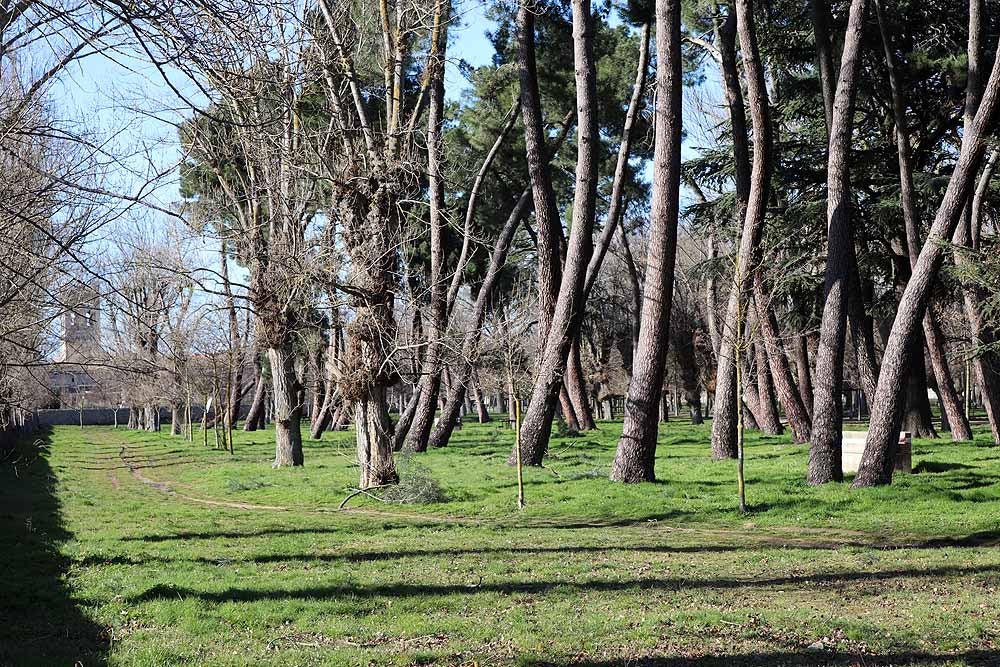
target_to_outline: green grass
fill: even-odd
[[[449,446],[401,462],[402,475],[435,479],[445,500],[427,504],[385,504],[358,495],[339,513],[337,507],[356,483],[351,432],[306,442],[305,468],[271,470],[273,433],[237,434],[235,455],[169,436],[98,428],[56,428],[38,451],[26,442],[16,466],[8,459],[0,469],[0,550],[7,568],[0,580],[0,665],[262,665],[475,664],[569,665],[658,664],[682,666],[750,664],[925,665],[1000,664],[1000,466],[984,432],[975,443],[916,441],[913,476],[899,476],[890,488],[855,491],[844,485],[806,486],[806,450],[782,438],[750,437],[747,454],[749,517],[735,513],[734,464],[708,460],[709,428],[674,422],[662,428],[655,484],[624,486],[606,480],[620,424],[603,423],[595,434],[554,440],[546,468],[525,470],[527,508],[517,511],[515,472],[504,463],[513,439],[501,425],[466,425]]]

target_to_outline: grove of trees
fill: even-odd
[[[69,288],[84,282],[102,294],[107,355],[92,372],[140,428],[159,428],[163,409],[175,434],[194,439],[192,406],[207,408],[200,428],[224,433],[274,424],[275,467],[306,465],[302,431],[319,440],[328,429],[353,428],[361,490],[397,483],[394,453],[447,446],[464,414],[486,421],[525,402],[515,461],[543,466],[552,433],[594,430],[599,419],[624,420],[609,480],[626,483],[654,481],[658,430],[684,407],[691,421],[713,420],[704,456],[739,460],[745,427],[780,434],[809,449],[808,483],[840,482],[843,419],[870,419],[867,444],[854,487],[890,484],[899,432],[969,441],[973,407],[982,405],[995,444],[1000,446],[1000,320],[997,309],[1000,130],[1000,4],[991,0],[870,0],[791,2],[787,0],[485,0],[491,61],[475,68],[454,55],[464,34],[485,29],[466,19],[472,0],[244,0],[148,2],[0,2],[0,433],[7,437],[31,426],[33,409],[50,401],[44,382]],[[169,127],[178,159],[161,173],[151,167],[131,189],[116,185],[116,175],[142,160],[54,103],[63,76],[84,76],[95,61],[144,67],[161,98],[147,113]],[[146,186],[169,184],[173,204],[157,203]]]

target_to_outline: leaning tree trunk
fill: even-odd
[[[553,316],[544,345],[530,400],[520,432],[521,461],[525,465],[540,466],[548,446],[555,406],[562,383],[563,368],[574,334],[582,319],[584,304],[582,298],[587,265],[592,249],[592,236],[596,206],[599,139],[597,120],[596,62],[594,54],[594,23],[589,0],[572,0],[573,38],[578,118],[578,149],[571,230],[566,259]],[[516,456],[512,455],[509,463],[514,464]]]
[[[657,0],[655,9],[658,95],[654,112],[653,192],[650,213],[650,230],[638,345],[633,358],[633,370],[626,402],[623,429],[610,476],[611,480],[629,483],[653,481],[658,428],[658,408],[662,389],[669,336],[676,251],[680,181],[681,108],[681,23],[680,0]]]
[[[812,432],[807,480],[811,485],[842,480],[842,396],[850,275],[852,269],[853,243],[851,230],[850,151],[866,0],[852,0],[844,42],[840,72],[835,93],[829,143],[827,176],[828,180],[827,211],[828,231],[827,262],[824,284],[824,304],[816,362]]]
[[[551,181],[545,149],[545,130],[541,107],[535,50],[535,6],[528,0],[521,0],[517,13],[518,61],[521,105],[527,166],[531,182],[537,231],[538,278],[539,301],[538,336],[539,350],[544,351],[551,322],[559,295],[560,273],[560,243],[562,231],[556,200]],[[563,411],[568,422],[575,417],[567,396],[562,396]],[[551,422],[555,399],[546,398],[546,430]]]
[[[268,348],[267,352],[271,370],[274,404],[274,418],[276,442],[276,450],[273,467],[300,466],[304,463],[301,432],[301,415],[302,407],[299,402],[300,387],[295,368],[295,357],[290,341]]]
[[[460,407],[465,397],[466,386],[471,373],[470,361],[473,357],[480,339],[489,301],[493,288],[506,261],[516,230],[531,206],[530,192],[525,190],[509,216],[495,243],[489,268],[485,279],[481,286],[467,327],[460,357],[464,365],[461,371],[461,376],[454,384],[451,392],[448,397],[437,426],[430,438],[431,445],[435,447],[445,446],[449,441],[460,413]],[[512,419],[513,415],[508,406],[508,417]],[[509,391],[509,396],[513,395],[513,391]]]
[[[995,62],[978,110],[963,137],[960,155],[954,168],[943,199],[899,304],[891,334],[886,344],[876,395],[871,402],[871,419],[867,444],[853,485],[857,488],[891,483],[895,451],[904,405],[897,390],[906,372],[907,353],[924,314],[931,288],[943,261],[946,242],[951,239],[971,193],[985,150],[985,139],[994,119],[1000,93],[1000,57]]]
[[[889,74],[900,177],[901,203],[904,217],[906,247],[911,269],[915,266],[919,251],[919,226],[916,194],[913,182],[913,162],[910,146],[910,137],[905,112],[905,103],[901,84],[898,80],[893,53],[885,26],[880,0],[875,0],[875,6]],[[950,426],[953,440],[972,440],[971,429],[956,390],[946,355],[944,337],[933,310],[928,308],[923,318],[922,327],[928,355],[933,371],[943,412]]]

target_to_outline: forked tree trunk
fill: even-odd
[[[906,372],[907,352],[925,311],[931,288],[942,263],[946,242],[951,239],[971,194],[985,150],[985,139],[994,119],[1000,91],[1000,59],[996,59],[978,110],[963,137],[961,151],[942,201],[897,309],[897,314],[886,346],[876,395],[871,402],[872,413],[867,444],[854,483],[855,488],[891,483],[896,444],[904,406],[897,390]]]
[[[654,111],[654,146],[652,199],[650,213],[650,231],[638,344],[633,358],[633,370],[625,406],[625,419],[610,477],[614,481],[632,483],[655,480],[655,455],[658,430],[658,409],[662,390],[669,337],[676,249],[680,182],[681,104],[681,36],[680,0],[657,0],[655,8],[658,94]]]
[[[824,283],[824,304],[816,362],[812,432],[807,480],[811,485],[842,480],[842,396],[850,278],[852,268],[853,244],[851,229],[851,202],[849,161],[866,0],[851,0],[839,76],[835,92],[830,135],[827,174],[828,181],[827,212],[828,231],[827,262]]]
[[[301,432],[300,384],[295,371],[295,358],[291,342],[282,345],[268,348],[267,352],[271,370],[274,404],[274,417],[276,444],[275,458],[272,467],[301,466],[304,462]]]
[[[582,297],[587,265],[592,249],[592,235],[595,215],[599,142],[597,122],[596,62],[593,49],[594,23],[589,0],[572,0],[574,53],[578,120],[578,149],[571,232],[554,314],[546,337],[530,401],[521,429],[520,445],[522,465],[540,466],[548,446],[555,406],[562,383],[563,368],[576,329],[582,320],[584,305]],[[510,464],[517,458],[512,454]]]
[[[478,384],[474,379],[472,382],[473,398],[473,402],[476,409],[478,422],[481,424],[485,423],[489,423],[492,421]]]

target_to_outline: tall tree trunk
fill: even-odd
[[[442,134],[444,107],[444,76],[447,39],[447,26],[449,19],[449,0],[436,0],[432,42],[427,64],[431,92],[428,116],[427,149],[430,231],[430,326],[423,373],[419,385],[420,395],[403,449],[415,452],[426,451],[436,409],[441,380],[440,367],[441,349],[447,323],[447,293],[443,270],[445,252],[444,243],[445,214]]]
[[[300,395],[300,385],[295,370],[295,358],[290,341],[277,346],[269,347],[267,351],[271,369],[274,404],[274,417],[276,441],[276,450],[273,467],[294,466],[301,466],[304,462],[300,424],[302,407],[299,401]]]
[[[596,108],[596,65],[593,48],[594,28],[589,0],[572,0],[573,34],[578,121],[578,149],[571,232],[556,307],[544,346],[530,401],[521,429],[521,460],[524,465],[540,465],[547,449],[556,400],[562,383],[562,372],[575,330],[581,322],[584,309],[582,297],[587,265],[592,249],[592,236],[596,204],[599,143]]]
[[[717,31],[719,36],[721,68],[733,135],[736,181],[737,215],[742,227],[740,241],[719,352],[712,437],[713,459],[734,458],[737,454],[737,410],[735,354],[751,278],[756,269],[755,265],[763,229],[772,163],[772,135],[764,73],[758,50],[752,8],[746,0],[735,1],[735,28],[739,38],[747,82],[747,92],[754,134],[753,166],[750,161],[745,115],[735,56],[734,17],[731,13]]]
[[[682,117],[681,98],[682,79],[680,41],[681,18],[680,0],[657,0],[655,9],[658,95],[654,112],[653,192],[650,213],[650,230],[638,345],[635,351],[632,376],[629,386],[622,434],[610,474],[611,480],[629,483],[655,480],[655,454],[658,428],[658,405],[662,389],[669,336],[676,251],[680,181],[680,153]]]
[[[234,427],[239,417],[241,408],[243,389],[243,370],[244,363],[242,342],[239,329],[239,319],[229,274],[228,261],[228,252],[224,240],[220,249],[220,258],[222,285],[225,299],[228,318],[229,334],[229,357],[231,362],[230,367],[231,372],[227,380],[230,386],[227,401],[226,411]]]
[[[963,137],[961,151],[944,196],[900,302],[890,336],[886,344],[876,395],[871,402],[872,413],[867,444],[854,483],[857,488],[891,483],[895,452],[904,405],[897,390],[906,372],[907,352],[926,308],[928,296],[942,262],[946,243],[952,236],[968,201],[985,152],[985,138],[994,118],[1000,91],[1000,59],[996,59],[978,110]]]
[[[645,92],[649,64],[650,24],[646,21],[640,30],[639,51],[635,80],[623,127],[612,185],[611,196],[602,231],[588,264],[583,293],[583,304],[587,301],[601,269],[608,249],[617,230],[621,229],[636,302],[641,301],[641,294],[624,227],[622,223],[622,202],[631,149],[635,120],[640,114]],[[577,330],[568,360],[568,388],[582,430],[591,430],[595,428],[580,358],[580,334]],[[634,316],[636,343],[638,336],[638,311]],[[628,364],[631,369],[631,359]]]
[[[920,245],[918,211],[913,178],[913,163],[910,146],[910,135],[905,114],[905,104],[902,88],[897,75],[892,49],[886,29],[880,0],[875,0],[876,12],[889,75],[900,177],[901,201],[904,219],[906,244],[911,270],[916,264]],[[948,363],[944,345],[944,339],[933,309],[928,308],[922,322],[923,333],[943,410],[951,427],[953,440],[972,440],[971,429],[957,393]]]
[[[853,246],[851,227],[851,203],[849,161],[866,0],[852,0],[850,7],[839,76],[834,99],[828,156],[828,183],[827,206],[828,238],[824,291],[825,302],[821,321],[819,345],[816,362],[812,433],[807,481],[813,485],[842,480],[842,393],[850,276],[852,268]]]

